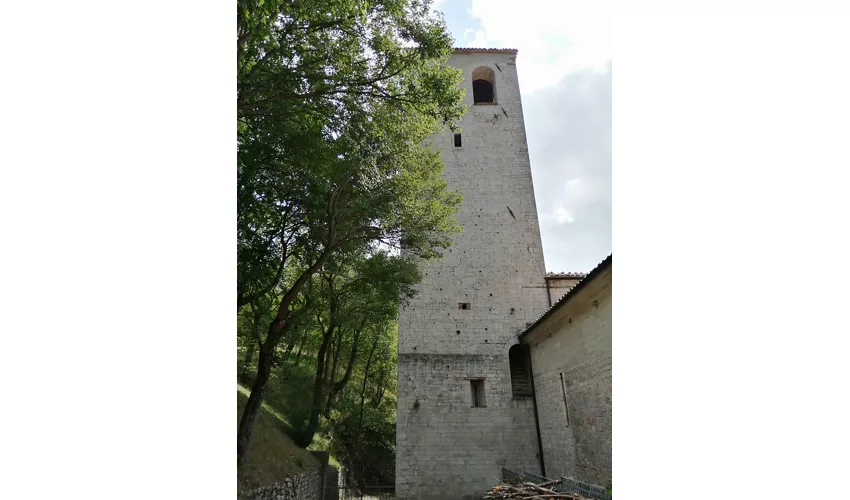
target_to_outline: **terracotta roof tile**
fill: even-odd
[[[453,51],[483,52],[485,53],[492,52],[497,52],[518,53],[518,50],[514,48],[490,48],[468,47],[454,47]]]
[[[581,279],[587,276],[587,273],[579,272],[547,272],[546,277],[549,278],[577,278]]]
[[[612,262],[612,255],[610,255],[588,273],[578,282],[574,285],[557,301],[546,311],[526,328],[519,336],[521,338],[525,336],[558,308],[576,295],[577,291],[585,287],[587,283],[591,281],[605,269],[611,266]]]

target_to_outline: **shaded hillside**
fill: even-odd
[[[284,478],[301,472],[319,465],[317,461],[309,451],[297,447],[283,431],[286,423],[264,406],[254,431],[254,441],[249,462],[238,470],[238,486],[240,499],[245,492],[258,487],[272,484]],[[247,401],[247,395],[237,390],[237,407],[238,411],[237,422]]]

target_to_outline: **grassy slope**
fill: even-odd
[[[285,380],[278,369],[272,372],[266,391],[264,401],[264,408],[277,417],[285,432],[293,427],[293,423],[302,425],[308,421],[312,402],[312,390],[315,377],[315,358],[309,354],[305,354],[301,359],[299,366],[290,369],[289,377]],[[307,450],[316,451],[328,451],[330,447],[330,439],[321,425]],[[240,383],[236,387],[247,397],[250,393],[249,389]],[[240,351],[238,355],[238,369],[241,373],[244,353]],[[335,456],[331,454],[329,458],[329,463],[336,467],[340,466]],[[255,369],[249,370],[253,374]]]
[[[238,470],[239,496],[251,489],[272,484],[286,477],[316,466],[318,462],[308,451],[297,447],[283,431],[287,426],[278,413],[264,405],[255,429],[249,462]],[[237,419],[241,417],[242,411],[247,400],[246,390],[238,386],[237,397],[238,414]]]

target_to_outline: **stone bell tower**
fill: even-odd
[[[430,263],[424,270],[417,297],[399,314],[396,494],[398,499],[460,499],[485,492],[501,477],[501,467],[540,472],[533,398],[513,374],[508,354],[522,329],[546,310],[545,270],[516,67],[516,49],[456,49],[448,63],[462,70],[468,110],[457,133],[446,130],[432,140],[442,152],[447,183],[465,196],[457,217],[463,229],[442,261]]]

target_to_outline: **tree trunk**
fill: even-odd
[[[359,441],[360,431],[362,428],[362,423],[365,399],[366,386],[371,365],[371,362],[380,337],[377,334],[370,352],[365,369],[363,383],[361,387],[361,400],[359,413],[358,428],[358,443]]]
[[[286,362],[288,359],[292,351],[297,340],[297,337],[294,335],[290,335],[290,339],[289,343],[285,346],[283,354],[281,358],[281,365],[286,366]]]
[[[273,353],[288,323],[291,305],[305,284],[324,264],[331,257],[333,246],[325,249],[314,264],[304,272],[299,277],[292,286],[284,295],[279,306],[275,319],[271,323],[265,342],[261,345],[257,373],[248,402],[241,418],[237,436],[237,465],[245,464],[249,458],[252,435],[264,397],[264,393],[268,383],[273,362]]]
[[[298,447],[307,448],[311,443],[317,429],[320,415],[322,410],[323,390],[323,386],[326,375],[327,362],[326,357],[335,327],[332,322],[325,334],[317,356],[317,364],[313,392],[313,398],[310,419],[305,429],[293,436],[293,440]]]
[[[253,314],[251,328],[251,336],[248,340],[248,344],[244,358],[242,378],[245,381],[249,380],[248,377],[250,366],[253,361],[254,355],[257,348],[262,342],[259,333],[259,327],[263,312],[259,299],[252,304],[252,310]]]
[[[243,366],[239,375],[239,380],[244,384],[248,383],[250,379],[248,377],[250,370],[251,362],[252,364],[254,356],[257,346],[252,339],[247,347],[243,362]]]
[[[340,327],[338,330],[337,341],[334,348],[333,361],[327,386],[328,388],[328,395],[326,404],[323,413],[323,414],[327,419],[330,415],[332,400],[335,393],[335,380],[339,359],[341,352],[341,347],[343,334],[343,330]]]
[[[256,350],[256,346],[252,341],[247,347],[244,359],[244,364],[247,368],[253,361],[253,358]]]
[[[301,340],[299,344],[299,347],[293,365],[297,368],[299,364],[303,349],[307,339],[307,335],[303,335]]]
[[[385,371],[383,365],[379,377],[378,384],[375,401],[373,403],[373,408],[378,408],[380,405],[384,391],[384,375]]]
[[[332,336],[328,346],[328,349],[325,356],[324,365],[324,370],[322,374],[323,387],[324,389],[324,384],[327,384],[328,378],[328,374],[333,356],[335,344],[333,342],[333,336]]]
[[[240,420],[237,438],[237,464],[241,465],[247,462],[250,455],[250,449],[252,440],[253,430],[260,413],[265,391],[269,380],[273,361],[273,350],[266,347],[267,343],[261,347],[258,359],[257,375],[254,381],[249,398]]]
[[[360,333],[362,330],[363,322],[361,326],[355,331],[348,362],[343,378],[338,382],[333,385],[333,392],[338,393],[342,391],[348,382],[350,378],[356,358],[358,349],[358,344]]]
[[[292,364],[285,365],[282,378],[284,379],[288,379],[293,369],[298,367],[303,348],[305,343],[308,336],[307,334],[302,334],[298,346],[298,350],[295,358]]]

